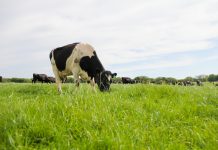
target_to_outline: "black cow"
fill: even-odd
[[[122,80],[123,84],[133,84],[137,82],[135,80],[128,77],[122,77]]]
[[[0,76],[0,82],[2,82],[2,76]]]
[[[33,73],[33,76],[32,83],[36,83],[34,82],[38,81],[43,83],[44,82],[48,83],[49,81],[49,80],[46,74],[39,74]]]
[[[53,77],[47,77],[48,80],[45,82],[50,83],[55,83],[55,78]]]
[[[82,43],[75,43],[60,47],[59,47],[55,49],[50,52],[50,59],[52,67],[56,80],[56,82],[58,86],[58,91],[61,92],[61,79],[63,79],[67,77],[65,76],[73,75],[77,86],[79,86],[80,80],[80,78],[85,81],[89,81],[90,83],[93,87],[94,88],[96,82],[101,92],[102,91],[107,91],[110,89],[110,85],[112,81],[111,77],[112,78],[118,74],[114,73],[110,73],[112,72],[110,71],[105,70],[102,64],[97,56],[96,52],[92,46],[88,44]]]

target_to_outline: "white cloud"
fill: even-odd
[[[130,65],[128,66],[122,65],[126,67],[115,68],[117,72],[123,72],[127,73],[128,72],[132,72],[140,70],[156,69],[165,68],[170,68],[190,66],[190,65],[198,63],[205,62],[213,60],[218,60],[218,56],[212,56],[199,59],[195,57],[191,57],[187,56],[185,57],[181,57],[180,59],[160,60],[157,62],[152,62],[154,61],[147,63],[148,62],[143,62],[139,63],[136,65]]]
[[[218,38],[218,10],[216,7],[218,4],[217,0],[186,0],[182,1],[164,0],[139,0],[135,1],[131,0],[108,1],[94,0],[88,0],[84,1],[78,0],[72,0],[59,1],[61,0],[35,1],[32,0],[28,1],[22,0],[18,2],[9,0],[0,2],[0,15],[2,19],[0,26],[0,43],[2,56],[0,54],[0,67],[10,67],[16,64],[25,64],[26,61],[35,65],[49,64],[48,55],[51,49],[66,44],[79,41],[89,42],[94,46],[103,64],[109,66],[113,64],[128,63],[138,61],[146,61],[152,56],[158,56],[164,54],[169,54],[182,52],[203,51],[207,50],[211,48],[217,47],[217,42],[212,40]],[[158,68],[172,66],[171,62],[167,60],[160,60],[154,64],[149,65],[145,68]],[[175,66],[185,66],[193,61],[184,61],[181,57],[181,61],[172,64]],[[18,58],[23,52],[26,59]],[[119,71],[126,71],[120,68]],[[127,71],[132,71],[129,67]]]
[[[187,66],[193,64],[196,60],[192,59],[194,58],[189,57],[186,57],[182,58],[178,60],[160,60],[157,62],[148,62],[150,63],[142,62],[135,65],[126,66],[121,68],[115,68],[117,72],[124,72],[124,73],[144,70],[152,69],[169,68],[176,67]]]

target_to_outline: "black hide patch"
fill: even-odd
[[[72,53],[73,50],[77,44],[80,44],[78,43],[72,43],[74,44],[70,44],[62,47],[57,48],[53,50],[53,56],[57,67],[59,71],[61,71],[65,70],[66,64],[66,62],[69,57]],[[51,60],[51,55],[50,58]]]
[[[93,54],[95,55],[90,58],[89,56],[85,56],[81,58],[80,63],[80,65],[81,69],[85,71],[86,73],[87,71],[88,76],[92,78],[91,79],[97,75],[97,72],[100,72],[104,70],[103,66],[97,56],[96,52],[94,50]]]

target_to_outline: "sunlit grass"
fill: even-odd
[[[112,85],[110,92],[103,93],[97,90],[95,94],[89,84],[81,84],[80,88],[76,89],[74,84],[65,84],[63,87],[63,94],[59,95],[55,85],[43,84],[0,84],[0,149],[29,149],[33,148],[40,149],[133,149],[218,149],[218,112],[217,108],[218,104],[218,88],[210,85],[202,87],[192,86],[194,87],[188,87],[161,85],[144,85],[140,84],[134,85]]]

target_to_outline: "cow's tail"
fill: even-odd
[[[54,50],[52,50],[49,55],[50,60],[52,65],[55,65],[54,58],[54,53],[53,55]]]

